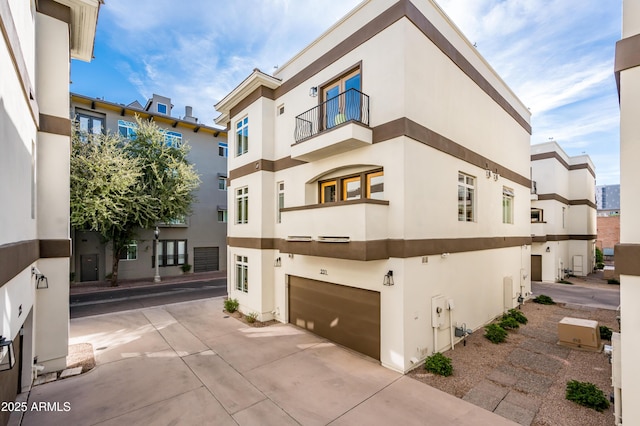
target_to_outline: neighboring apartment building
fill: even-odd
[[[533,238],[531,264],[531,279],[535,281],[555,281],[570,273],[580,276],[584,276],[592,272],[595,265],[596,216],[595,191],[595,166],[588,155],[568,156],[556,142],[548,142],[531,146],[531,173],[532,179],[531,202],[531,233]]]
[[[167,143],[188,143],[190,149],[188,160],[195,166],[201,180],[191,215],[171,223],[159,224],[160,276],[170,276],[183,274],[181,267],[185,264],[193,265],[193,272],[224,270],[226,265],[227,192],[226,188],[227,152],[226,131],[202,124],[192,114],[192,107],[186,106],[184,117],[173,117],[171,99],[154,94],[143,107],[138,101],[125,105],[75,94],[71,94],[71,117],[78,121],[81,130],[92,132],[113,132],[129,138],[135,134],[135,116],[154,121],[165,134]],[[73,267],[76,281],[86,281],[103,280],[112,269],[112,253],[110,245],[104,245],[98,233],[84,230],[76,230],[73,241],[74,245]],[[155,269],[155,245],[153,229],[140,229],[135,241],[121,258],[118,274],[120,279],[152,277]]]
[[[616,43],[615,64],[615,73],[620,104],[620,123],[621,191],[620,244],[615,247],[615,261],[616,273],[620,273],[621,315],[621,335],[614,334],[613,380],[615,397],[616,425],[624,420],[624,425],[640,423],[640,364],[638,360],[640,356],[640,310],[637,305],[640,298],[640,190],[638,184],[640,177],[640,145],[638,139],[640,132],[640,121],[638,117],[640,113],[640,3],[634,0],[623,0],[622,27],[622,39]]]
[[[530,113],[433,0],[369,0],[362,3],[271,76],[256,70],[215,106],[222,113],[215,121],[230,128],[229,189],[229,237],[228,294],[239,301],[242,312],[256,312],[260,318],[292,323],[381,361],[384,366],[404,373],[434,351],[444,350],[461,340],[455,329],[477,329],[517,303],[518,296],[530,294],[530,181],[529,177]]]
[[[599,216],[601,212],[615,212],[619,213],[620,205],[620,185],[619,184],[615,185],[600,185],[596,186],[596,203]]]
[[[26,1],[0,0],[0,127],[2,150],[0,157],[0,273],[0,333],[3,340],[0,344],[0,401],[13,402],[18,392],[27,391],[31,387],[35,359],[49,371],[65,368],[68,349],[69,307],[69,259],[71,252],[69,229],[69,166],[71,123],[68,117],[70,59],[74,58],[89,61],[92,56],[100,0],[52,0]],[[0,424],[6,424],[10,412],[4,406],[0,413]]]

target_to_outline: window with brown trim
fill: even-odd
[[[321,204],[339,201],[358,200],[356,199],[366,198],[382,200],[384,196],[384,175],[383,170],[377,170],[364,172],[358,174],[348,175],[323,181],[319,181],[319,199]]]

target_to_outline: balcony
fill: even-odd
[[[531,183],[531,200],[538,200],[537,182],[532,180]]]
[[[282,209],[282,224],[286,226],[287,236],[305,236],[310,240],[321,242],[342,242],[384,240],[388,238],[388,201],[368,199],[355,200],[288,208]]]
[[[291,149],[291,158],[305,161],[313,161],[342,153],[365,146],[372,145],[372,131],[369,127],[369,97],[355,89],[349,89],[309,110],[296,117],[295,141]]]

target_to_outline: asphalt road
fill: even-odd
[[[615,310],[620,304],[620,287],[617,285],[611,285],[611,289],[593,288],[567,284],[532,282],[532,291],[534,296],[543,294],[549,296],[556,302],[568,303],[598,308]]]
[[[161,285],[156,287],[152,286],[133,288],[116,289],[84,294],[70,295],[70,317],[75,318],[154,306],[213,297],[223,296],[227,294],[226,285],[226,278],[214,279],[216,280]]]

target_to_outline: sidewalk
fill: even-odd
[[[160,286],[169,284],[206,281],[223,278],[227,277],[227,271],[212,271],[214,272],[191,273],[175,276],[165,277],[161,277],[161,283],[153,283],[153,277],[149,277],[137,279],[121,280],[118,281],[118,286],[112,287],[110,281],[96,281],[76,283],[70,284],[70,295],[99,292],[104,291],[111,291],[115,289],[136,288],[150,286]]]

